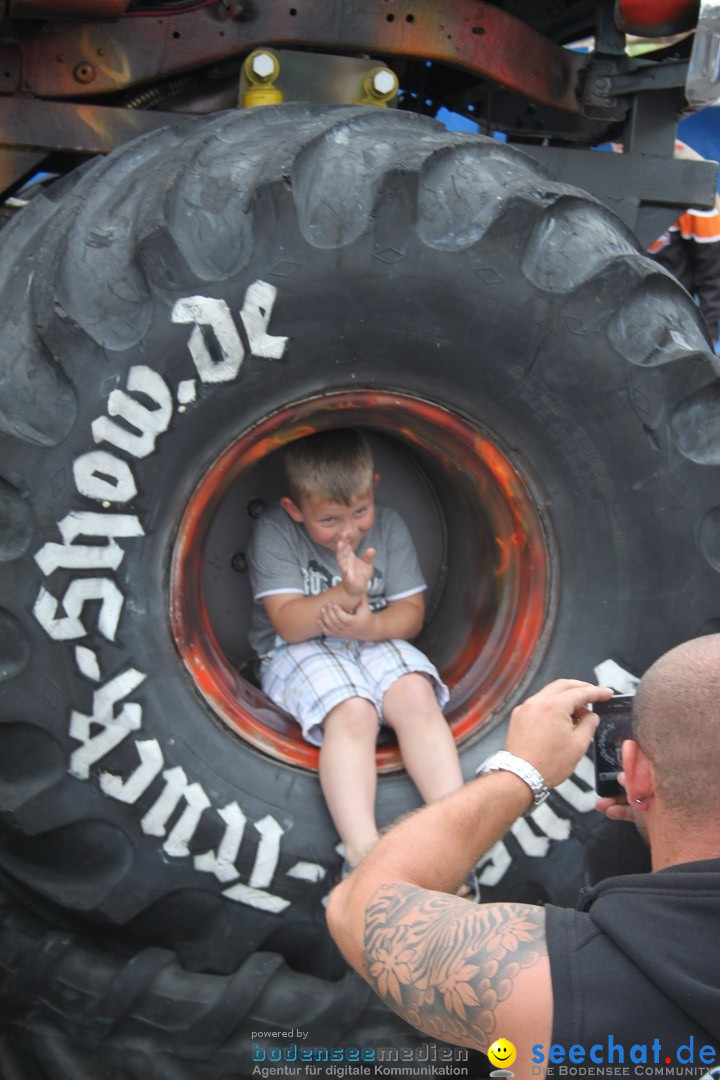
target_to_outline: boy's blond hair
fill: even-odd
[[[291,443],[286,449],[284,459],[286,484],[290,497],[298,506],[310,495],[349,505],[356,498],[372,488],[374,471],[372,453],[365,437],[359,430],[348,428],[339,428],[319,432]]]

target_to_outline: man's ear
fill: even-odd
[[[280,504],[294,522],[301,523],[304,521],[304,516],[302,512],[290,497],[285,496],[280,499]]]
[[[625,775],[625,784],[629,802],[632,806],[638,798],[645,802],[654,794],[655,784],[654,769],[653,764],[636,741],[630,739],[624,741],[622,745],[622,768]]]
[[[373,486],[377,486],[380,480],[381,476],[381,474],[377,471],[375,471],[373,477]]]

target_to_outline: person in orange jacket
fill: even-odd
[[[697,301],[708,328],[713,344],[717,345],[720,334],[719,326],[720,314],[720,197],[716,196],[715,207],[709,211],[690,208],[651,245],[648,252],[654,260],[671,272]],[[700,155],[680,140],[676,140],[675,157],[701,160]]]

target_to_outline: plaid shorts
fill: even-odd
[[[405,674],[420,672],[429,675],[439,706],[443,709],[449,698],[449,692],[435,667],[421,651],[407,641],[399,639],[377,642],[362,642],[332,637],[323,637],[280,647],[261,663],[260,678],[263,690],[274,702],[293,716],[301,726],[304,738],[313,745],[320,746],[322,742],[322,723],[326,715],[336,706],[345,700],[356,697],[367,699],[375,706],[381,723],[384,695],[393,683]]]

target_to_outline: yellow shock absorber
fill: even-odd
[[[254,107],[281,103],[283,99],[283,93],[275,84],[280,72],[280,64],[275,54],[266,49],[257,49],[248,55],[243,65],[243,72],[248,85],[242,97],[242,107]]]

